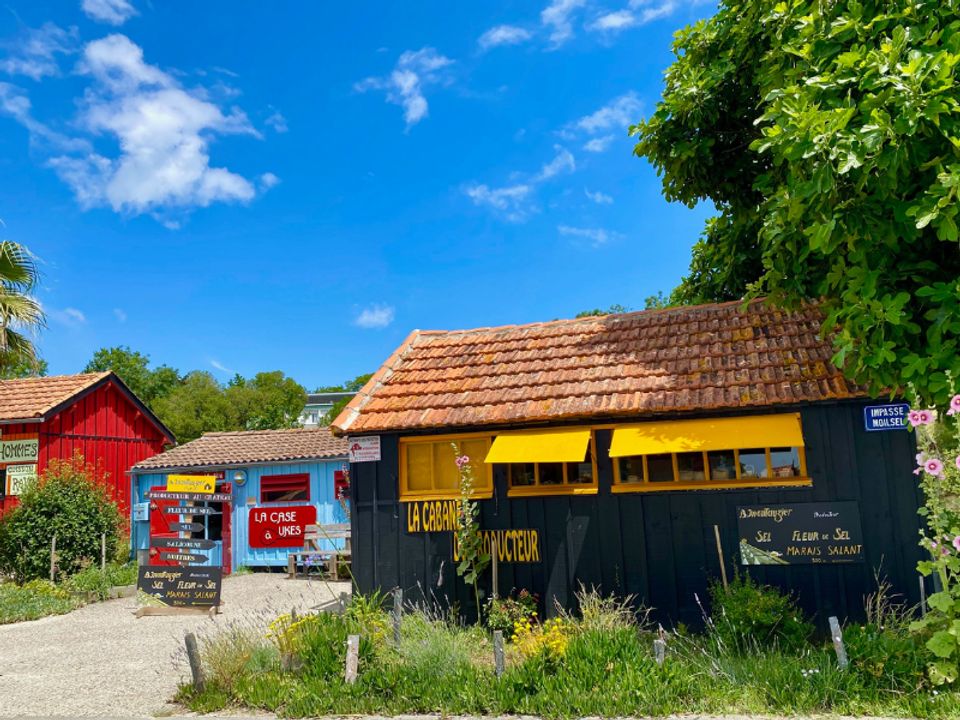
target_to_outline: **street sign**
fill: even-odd
[[[160,560],[188,563],[206,563],[209,559],[207,556],[198,554],[179,552],[160,552]]]
[[[140,565],[138,572],[138,589],[151,596],[164,605],[180,607],[207,607],[219,605],[222,581],[222,573],[220,567],[172,566],[162,566]]]
[[[206,494],[186,492],[156,491],[151,491],[146,494],[150,499],[161,500],[177,500],[197,502],[230,502],[233,496],[229,493],[214,493]]]
[[[187,492],[209,494],[213,493],[215,489],[217,480],[216,476],[210,475],[169,474],[167,477],[166,487],[168,492]]]
[[[251,548],[302,548],[305,544],[306,526],[317,523],[317,508],[311,504],[302,506],[268,507],[251,508],[249,512],[249,527],[248,540]]]
[[[202,515],[206,516],[215,515],[221,515],[223,511],[207,506],[196,506],[192,507],[182,506],[171,506],[163,508],[163,512],[168,514],[191,515]]]
[[[216,546],[215,541],[204,539],[176,538],[151,537],[150,542],[152,547],[157,547],[162,548],[166,547],[170,548],[193,549],[210,549]]]
[[[864,422],[865,430],[869,432],[907,429],[907,423],[910,407],[908,403],[888,403],[890,404],[874,405],[864,407]]]
[[[201,523],[172,522],[174,523],[169,523],[170,530],[174,532],[202,532],[205,526]]]

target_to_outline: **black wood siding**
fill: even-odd
[[[599,488],[597,496],[506,498],[506,477],[497,468],[494,498],[480,502],[482,529],[527,528],[539,530],[542,562],[537,564],[500,564],[500,593],[523,588],[539,593],[549,614],[554,601],[571,608],[578,585],[597,586],[604,594],[631,595],[653,609],[656,620],[700,625],[702,621],[696,596],[705,601],[707,584],[721,575],[712,526],[719,525],[728,574],[739,568],[736,510],[737,505],[843,500],[859,502],[864,539],[866,563],[838,565],[750,566],[749,574],[760,581],[794,591],[803,607],[823,624],[828,616],[862,618],[864,596],[876,589],[875,575],[884,576],[911,604],[920,601],[915,564],[920,557],[917,510],[921,497],[913,471],[915,448],[913,434],[901,431],[867,433],[863,428],[863,402],[801,407],[808,471],[814,482],[811,488],[758,489],[611,494],[612,462],[608,455],[611,431],[597,431]],[[406,597],[456,606],[473,616],[473,598],[454,571],[451,533],[407,533],[405,507],[398,500],[398,435],[382,435],[382,461],[353,464],[353,569],[360,592],[403,587]]]

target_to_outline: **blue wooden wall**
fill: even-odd
[[[317,524],[345,523],[347,519],[340,504],[334,498],[334,472],[342,468],[346,459],[251,466],[235,466],[228,468],[194,468],[189,471],[196,474],[224,470],[226,482],[230,483],[236,470],[244,470],[248,481],[242,486],[233,485],[232,521],[231,528],[233,550],[232,567],[286,567],[288,554],[297,548],[253,549],[248,546],[249,510],[260,507],[310,505],[317,507]],[[310,474],[310,502],[259,503],[260,477],[265,476],[304,473]],[[133,481],[134,502],[146,502],[146,491],[155,486],[165,486],[167,473],[134,474]],[[149,521],[136,521],[131,518],[131,542],[134,550],[145,550],[149,548]],[[221,543],[217,547],[207,552],[211,565],[221,565]],[[331,545],[330,541],[323,541],[319,547],[325,548]]]

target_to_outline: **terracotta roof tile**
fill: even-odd
[[[0,421],[24,420],[42,418],[49,412],[74,396],[99,382],[109,375],[109,372],[0,380]]]
[[[199,438],[142,461],[133,467],[134,471],[208,467],[217,467],[286,461],[347,457],[347,440],[333,436],[328,427],[254,431],[218,432],[208,433]]]
[[[831,361],[831,343],[819,336],[823,315],[814,305],[789,313],[755,301],[745,306],[738,302],[461,331],[412,333],[333,423],[334,433],[359,433],[451,427],[464,427],[677,413],[717,409],[770,406],[866,396],[863,389],[847,381]]]

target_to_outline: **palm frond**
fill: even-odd
[[[11,241],[0,241],[0,284],[7,288],[25,291],[33,289],[39,281],[40,273],[35,256],[24,246]]]

